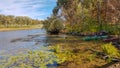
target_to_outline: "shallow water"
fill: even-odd
[[[29,51],[27,50],[34,50],[39,49],[43,46],[47,45],[51,43],[57,43],[57,39],[59,44],[61,42],[61,38],[65,39],[64,38],[65,35],[46,35],[46,31],[43,29],[34,29],[32,30],[22,30],[12,31],[0,32],[0,56],[5,55],[16,55],[20,53],[24,53]],[[60,37],[60,41],[59,39]]]
[[[39,48],[45,44],[46,43],[42,42],[38,43],[41,45],[35,45],[36,43],[36,41],[21,41],[16,39],[25,39],[23,38],[30,39],[34,39],[30,37],[32,36],[37,37],[36,35],[39,35],[39,39],[44,40],[46,36],[45,37],[46,33],[45,30],[41,29],[34,29],[32,30],[22,30],[12,31],[0,32],[0,56],[7,55],[16,55],[20,53],[24,53],[28,51],[29,50],[31,50]],[[13,40],[18,40],[14,42],[13,41]]]
[[[79,37],[64,35],[63,34],[57,35],[47,35],[45,30],[43,29],[34,29],[32,30],[22,30],[12,31],[0,32],[0,59],[4,57],[5,56],[9,56],[23,54],[27,53],[28,51],[37,50],[42,50],[42,51],[44,50],[44,46],[50,45],[54,45],[63,43],[67,44],[68,43],[72,44],[74,43],[78,43],[81,41],[77,38]]]
[[[80,38],[78,37],[61,34],[57,35],[47,35],[45,30],[43,29],[34,29],[32,30],[22,30],[12,31],[0,32],[0,60],[2,60],[6,59],[10,56],[18,55],[19,57],[19,55],[28,53],[28,51],[38,50],[42,51],[46,51],[48,52],[48,49],[47,51],[45,45],[46,46],[51,45],[63,44],[67,44],[70,43],[68,44],[78,43],[80,42]],[[57,65],[56,61],[53,65],[49,64],[51,65],[48,64],[47,66],[49,67],[54,66],[56,67]],[[2,62],[0,62],[0,63],[4,63]]]

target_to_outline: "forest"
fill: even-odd
[[[63,20],[64,20],[64,25],[66,30],[65,31],[69,33],[86,33],[93,32],[106,31],[110,32],[112,34],[120,34],[119,29],[120,31],[120,8],[119,6],[120,2],[117,0],[59,0],[57,1],[57,5],[53,10],[53,14],[49,19],[48,17],[48,21],[51,20],[56,17],[56,19]]]
[[[26,16],[20,16],[6,15],[0,14],[0,28],[18,28],[16,27],[20,28],[28,26],[37,25],[38,25],[42,24],[40,20],[36,20],[28,17]]]

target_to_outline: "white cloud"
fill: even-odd
[[[32,18],[36,18],[39,17],[39,19],[45,18],[48,14],[48,17],[51,13],[52,9],[55,5],[55,2],[57,1],[53,0],[0,0],[0,14],[10,15],[21,16],[28,16]]]

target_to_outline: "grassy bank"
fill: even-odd
[[[85,42],[81,40],[81,41],[78,42],[80,43],[76,43],[76,38],[73,38],[71,39],[75,41],[70,43],[71,42],[69,42],[66,44],[62,43],[57,45],[60,47],[58,49],[58,47],[56,48],[55,46],[56,53],[59,58],[63,59],[63,57],[66,58],[64,63],[60,64],[58,68],[98,68],[108,63],[108,62],[102,59],[100,58],[102,57],[97,56],[97,53],[90,50],[90,49],[94,49],[96,51],[102,52],[102,48],[100,47],[104,44],[103,43],[91,42]],[[68,41],[70,41],[69,37],[66,42]],[[60,51],[62,52],[57,52],[59,51]]]
[[[114,46],[109,43],[107,44],[99,40],[100,41],[84,41],[80,38],[82,37],[76,36],[71,36],[64,39],[56,38],[53,39],[57,39],[52,41],[56,43],[55,44],[54,47],[52,44],[51,48],[52,46],[52,51],[54,51],[55,55],[61,60],[64,62],[60,64],[59,63],[58,68],[104,68],[104,64],[105,65],[110,66],[110,64],[108,65],[108,63],[114,62],[112,60],[112,58],[118,58],[118,52],[119,52]],[[108,56],[108,58],[104,58],[107,56]]]
[[[20,30],[26,30],[33,29],[37,29],[42,28],[43,25],[28,25],[30,26],[25,26],[17,27],[19,26],[15,27],[10,27],[12,26],[8,27],[0,27],[0,31],[7,31]]]

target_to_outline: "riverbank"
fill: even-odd
[[[66,42],[64,43],[60,43],[58,44],[62,51],[62,53],[56,53],[58,54],[58,58],[59,56],[61,59],[63,54],[65,58],[68,58],[64,60],[66,61],[65,62],[59,65],[58,68],[99,68],[104,65],[108,63],[108,62],[103,59],[100,58],[102,57],[97,56],[97,54],[89,49],[94,49],[96,52],[96,50],[100,52],[102,52],[102,48],[100,47],[104,44],[102,42],[100,43],[93,41],[95,42],[87,42],[83,41],[78,37],[68,37],[70,38],[66,38]],[[67,51],[69,53],[63,53]],[[58,49],[57,51],[59,51]],[[73,39],[70,39],[71,38]],[[80,40],[77,40],[78,39]]]
[[[36,26],[31,26],[19,27],[11,27],[5,28],[7,27],[0,28],[0,31],[4,32],[5,31],[9,31],[22,30],[27,30],[34,29],[38,29],[42,28],[43,25],[34,25]]]

